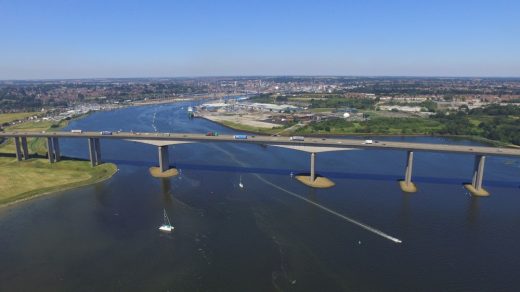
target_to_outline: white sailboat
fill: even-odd
[[[172,226],[168,217],[165,208],[164,211],[164,224],[159,227],[159,230],[163,231],[168,233],[173,231],[174,227]]]
[[[240,176],[239,186],[240,188],[244,188],[244,186],[241,179],[243,177]]]

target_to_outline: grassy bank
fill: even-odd
[[[71,160],[61,161],[57,163],[51,164],[44,158],[35,158],[27,161],[17,162],[15,158],[5,157],[0,157],[0,206],[6,204],[25,199],[42,194],[52,192],[74,188],[98,182],[110,178],[117,170],[116,165],[107,163],[93,168],[88,161],[77,161]]]
[[[0,114],[0,125],[5,124],[3,123],[8,123],[19,120],[22,120],[26,118],[40,114],[39,112],[25,112],[21,113],[10,113]]]
[[[0,146],[0,206],[47,193],[74,188],[98,182],[109,178],[118,170],[115,164],[106,163],[92,168],[89,161],[65,159],[57,163],[50,164],[45,157],[47,152],[45,139],[36,139],[32,138],[28,139],[29,153],[35,157],[25,161],[18,162],[14,156],[15,150],[13,141],[9,140]],[[67,120],[58,124],[46,121],[42,122],[29,122],[8,127],[6,130],[11,131],[34,131],[57,130],[67,125]]]
[[[212,121],[232,129],[242,131],[253,134],[266,135],[281,133],[283,136],[298,135],[321,136],[338,136],[342,135],[347,136],[431,136],[456,138],[477,141],[491,146],[500,147],[519,147],[509,143],[501,141],[489,139],[481,136],[464,134],[447,134],[441,133],[445,126],[444,124],[438,121],[426,118],[387,118],[379,117],[367,122],[352,122],[344,120],[330,120],[317,123],[312,123],[299,128],[281,127],[270,129],[253,127],[232,122]]]

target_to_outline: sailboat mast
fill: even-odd
[[[165,224],[170,225],[171,225],[165,209],[164,210],[164,220]]]

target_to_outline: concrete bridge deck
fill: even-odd
[[[0,136],[5,138],[16,137],[68,138],[79,138],[137,140],[157,141],[162,145],[168,144],[169,141],[210,142],[227,142],[256,144],[279,145],[292,145],[341,148],[376,149],[385,150],[423,151],[432,152],[442,152],[461,153],[477,155],[508,156],[516,156],[520,157],[520,148],[487,147],[483,146],[472,146],[441,144],[400,142],[388,141],[380,141],[370,144],[365,144],[364,140],[356,139],[323,138],[313,137],[309,137],[302,141],[291,141],[288,137],[256,135],[249,135],[247,139],[234,139],[233,135],[206,136],[205,134],[183,133],[145,133],[115,132],[111,135],[103,135],[99,132],[85,132],[81,133],[63,132],[2,132]]]
[[[59,138],[82,138],[88,140],[90,161],[93,167],[101,163],[101,152],[100,139],[115,139],[150,144],[158,147],[159,167],[150,171],[160,177],[176,173],[169,165],[169,145],[188,143],[201,143],[224,142],[256,144],[287,148],[311,153],[310,160],[310,175],[303,174],[296,177],[303,183],[312,187],[330,187],[335,184],[329,180],[325,183],[325,178],[321,178],[322,183],[320,183],[315,172],[316,153],[332,151],[359,149],[386,150],[395,150],[406,151],[406,163],[404,179],[400,183],[401,189],[406,192],[414,192],[418,190],[412,180],[413,160],[415,151],[435,152],[470,154],[475,157],[471,184],[465,184],[466,188],[474,195],[485,196],[490,194],[482,187],[483,181],[484,167],[486,156],[501,156],[520,157],[520,148],[512,148],[473,146],[423,143],[398,142],[390,141],[375,141],[369,144],[360,139],[347,139],[308,137],[301,141],[292,141],[289,137],[254,135],[248,135],[246,139],[237,139],[232,135],[207,136],[203,134],[185,133],[149,133],[115,132],[111,134],[102,134],[102,132],[22,132],[6,132],[0,133],[0,138],[13,138],[15,143],[16,157],[20,160],[29,158],[27,143],[27,138],[43,138],[47,139],[48,158],[50,163],[58,162],[60,158]]]

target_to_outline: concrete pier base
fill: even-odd
[[[317,188],[329,188],[335,186],[335,183],[329,179],[325,177],[320,176],[316,176],[314,180],[311,180],[312,175],[306,174],[299,174],[294,177],[298,180],[298,181],[310,187]]]
[[[177,176],[179,173],[177,169],[175,168],[169,168],[169,169],[165,171],[161,171],[160,167],[150,167],[149,170],[150,174],[154,177],[159,178],[165,178]]]
[[[311,155],[310,164],[310,173],[298,174],[295,177],[297,180],[306,185],[310,187],[317,188],[329,188],[334,186],[336,184],[327,178],[319,175],[315,173],[315,167],[316,153],[312,151]]]
[[[476,157],[475,155],[474,167],[472,179],[472,183],[470,184],[465,184],[464,186],[472,195],[477,196],[488,196],[491,194],[485,190],[482,186],[483,182],[484,169],[485,163],[485,159],[486,157],[482,155],[477,155]]]
[[[405,179],[399,182],[400,187],[402,191],[406,192],[411,193],[417,192],[417,188],[415,184],[412,182],[413,164],[414,152],[412,151],[407,151],[407,156],[405,172]]]
[[[159,167],[152,167],[149,169],[150,173],[153,177],[162,178],[164,178],[176,176],[179,174],[176,168],[170,168],[169,159],[169,150],[168,145],[160,145],[162,146],[158,146],[158,153]]]
[[[417,192],[417,188],[415,184],[412,182],[407,183],[406,181],[402,180],[403,181],[399,181],[399,183],[400,187],[403,192],[412,193]]]
[[[490,195],[490,193],[483,188],[477,189],[471,184],[465,184],[464,186],[468,192],[470,192],[471,195],[476,196],[485,197]]]

